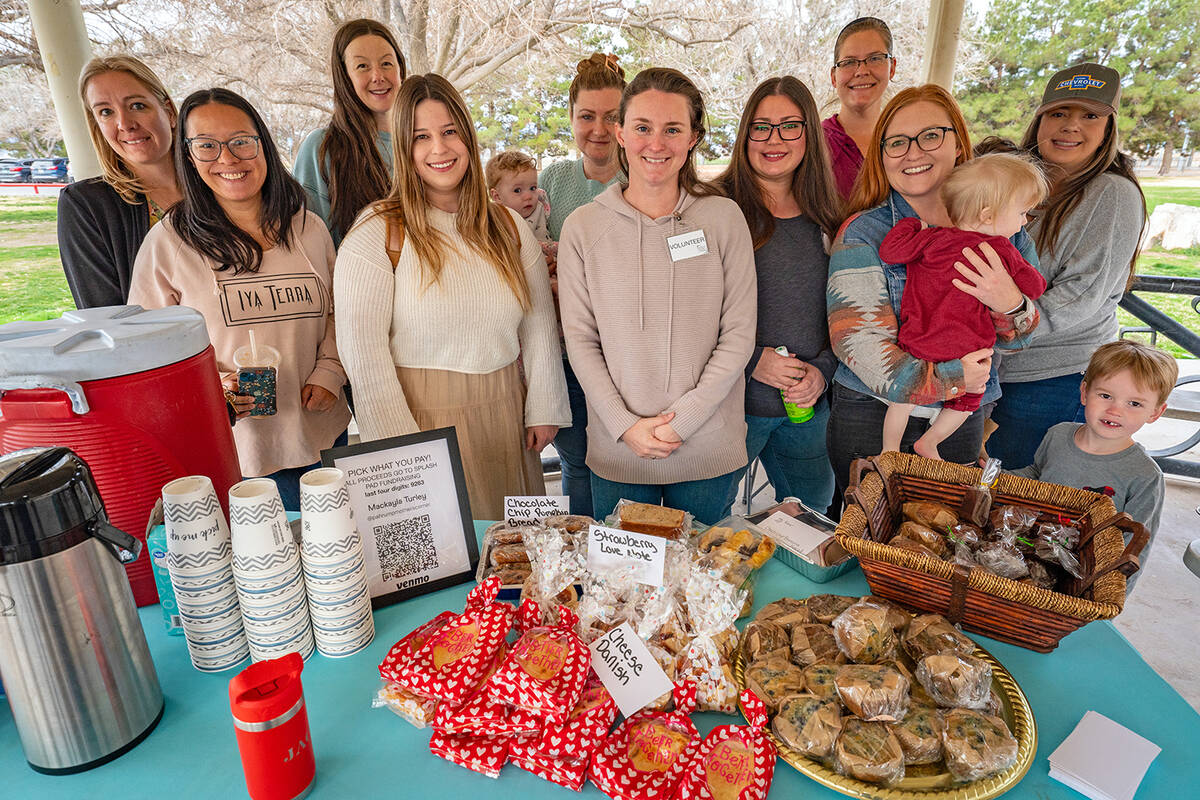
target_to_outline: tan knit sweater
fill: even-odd
[[[568,355],[586,395],[589,415],[587,465],[601,477],[622,483],[663,484],[716,477],[745,465],[744,370],[755,346],[757,296],[753,248],[746,223],[738,206],[727,198],[694,196],[682,193],[673,215],[650,219],[625,202],[622,185],[614,184],[590,203],[574,211],[564,223],[559,253],[559,294]],[[639,419],[668,411],[677,414],[670,425],[685,443],[664,460],[640,459],[619,437]],[[681,233],[703,231],[708,253],[672,261],[666,240]]]
[[[310,211],[293,219],[293,249],[277,246],[265,251],[258,272],[235,275],[232,271],[215,271],[213,260],[184,244],[168,218],[150,230],[135,260],[128,303],[150,308],[182,304],[196,309],[203,315],[222,375],[234,374],[233,354],[237,348],[249,344],[248,330],[255,329],[257,341],[277,348],[282,356],[277,375],[277,414],[270,416],[253,416],[240,419],[232,428],[243,476],[265,476],[280,469],[307,466],[320,460],[320,451],[332,446],[336,437],[345,430],[351,415],[342,391],[346,375],[338,358],[331,290],[334,251],[331,238],[322,220]],[[304,384],[316,384],[338,396],[330,412],[311,412],[302,408],[299,396]]]
[[[521,258],[532,299],[532,308],[527,313],[492,264],[464,244],[455,227],[455,216],[431,207],[426,210],[431,224],[452,242],[439,282],[425,289],[412,241],[406,237],[395,272],[385,251],[386,223],[380,216],[369,216],[352,228],[338,251],[334,293],[338,311],[338,348],[354,391],[356,419],[364,442],[418,431],[394,367],[399,366],[483,374],[498,370],[522,356],[527,385],[524,425],[568,426],[571,419],[557,334],[553,301],[544,257],[528,225],[511,209],[521,240]]]

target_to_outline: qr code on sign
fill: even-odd
[[[398,522],[375,526],[373,530],[382,571],[383,581],[393,581],[418,573],[426,572],[438,568],[438,562],[430,516],[427,514]]]

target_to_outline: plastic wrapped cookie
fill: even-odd
[[[905,765],[929,764],[941,760],[943,753],[943,734],[945,726],[941,710],[924,706],[913,706],[900,723],[892,726],[892,730],[903,749]]]
[[[888,610],[882,606],[865,599],[849,607],[833,621],[832,627],[839,649],[853,662],[871,664],[893,659],[897,649],[897,640]]]
[[[992,669],[987,663],[974,657],[951,652],[945,652],[924,657],[917,665],[916,678],[940,707],[962,707],[979,710],[987,707],[991,693]]]
[[[965,782],[978,780],[1009,768],[1016,762],[1018,744],[1001,718],[968,709],[953,709],[945,713],[944,754],[947,767],[956,780]]]
[[[838,696],[835,680],[841,665],[831,664],[815,664],[803,669],[806,691],[821,698],[840,700]]]
[[[810,613],[815,621],[827,625],[832,623],[835,618],[848,608],[859,601],[860,597],[845,596],[826,594],[819,594],[808,597],[807,606]]]
[[[845,657],[839,648],[832,629],[828,625],[816,624],[806,624],[793,627],[791,634],[791,660],[799,666],[805,667],[818,663],[844,663]]]
[[[841,703],[834,699],[822,698],[812,695],[797,695],[785,699],[771,723],[772,730],[788,747],[810,757],[823,760],[830,758],[842,727]]]
[[[939,614],[928,614],[914,618],[902,642],[904,650],[916,661],[926,656],[949,650],[966,655],[972,654],[976,648],[975,643],[960,630]]]
[[[783,627],[772,622],[765,622],[755,621],[748,624],[742,633],[740,646],[746,663],[750,663],[764,657],[775,655],[790,657],[790,638],[787,631]]]
[[[781,599],[768,604],[761,609],[755,617],[755,621],[771,622],[780,626],[789,633],[795,625],[807,624],[813,621],[812,617],[804,601],[791,598],[781,598]]]
[[[804,672],[786,658],[775,656],[754,662],[746,669],[745,676],[746,687],[752,690],[762,701],[770,713],[774,714],[782,700],[788,696],[802,694],[805,687]]]
[[[835,679],[835,685],[842,703],[855,715],[866,721],[896,722],[902,719],[907,712],[910,702],[909,695],[910,681],[896,667],[884,665],[851,665],[841,666]]]
[[[949,549],[944,535],[921,523],[906,521],[898,529],[896,536],[919,542],[934,552],[938,557],[943,558],[949,555]]]
[[[835,769],[840,773],[863,781],[884,785],[892,785],[903,779],[905,772],[903,751],[898,740],[887,725],[880,722],[868,722],[855,717],[843,718],[843,727],[835,745],[833,757]]]

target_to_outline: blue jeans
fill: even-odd
[[[988,456],[1000,459],[1005,469],[1017,469],[1031,464],[1044,435],[1054,425],[1066,421],[1084,422],[1084,411],[1080,399],[1081,374],[1074,373],[1063,376],[1030,382],[1006,382],[1001,385],[1003,394],[991,414],[992,421],[998,426],[987,442]]]
[[[592,511],[591,471],[586,465],[587,441],[587,408],[583,391],[567,359],[563,357],[563,364],[573,425],[567,428],[560,428],[555,437],[553,443],[560,459],[563,493],[569,497],[570,513],[580,515],[590,515]]]
[[[826,449],[826,434],[830,408],[826,398],[822,397],[814,407],[814,417],[802,423],[793,423],[786,417],[761,417],[746,415],[747,431],[746,445],[750,461],[759,458],[775,491],[776,503],[789,496],[798,498],[815,511],[825,513],[831,502],[834,489],[834,477]],[[746,469],[739,471],[733,487],[727,510],[736,498],[737,485],[746,473]]]
[[[296,512],[300,512],[300,487],[299,482],[302,475],[308,471],[322,466],[321,461],[307,466],[283,469],[265,476],[275,481],[285,510]],[[343,431],[335,440],[331,447],[342,447],[348,443],[348,431]]]
[[[593,473],[591,477],[594,517],[601,521],[612,512],[620,499],[665,506],[690,512],[697,521],[710,525],[720,521],[726,514],[726,501],[744,468],[713,478],[658,485],[624,483],[607,480]]]

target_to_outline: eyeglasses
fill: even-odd
[[[834,66],[838,69],[844,70],[855,69],[860,65],[865,65],[871,68],[881,67],[889,62],[894,58],[890,53],[873,53],[863,59],[859,59],[850,57],[844,58],[835,62]]]
[[[205,162],[217,161],[220,157],[222,148],[228,149],[231,155],[238,160],[249,160],[255,158],[259,152],[259,136],[242,135],[223,142],[214,138],[204,137],[185,138],[184,142],[188,149],[189,154],[198,161]]]
[[[920,131],[916,136],[896,135],[883,139],[880,144],[884,155],[893,158],[902,158],[909,152],[912,143],[916,142],[920,150],[927,152],[935,151],[941,147],[947,133],[953,133],[955,128],[944,126],[933,126]]]
[[[759,122],[750,123],[748,134],[748,138],[753,141],[768,141],[773,131],[777,130],[781,141],[792,141],[801,138],[804,134],[804,121],[786,121],[778,124]]]

